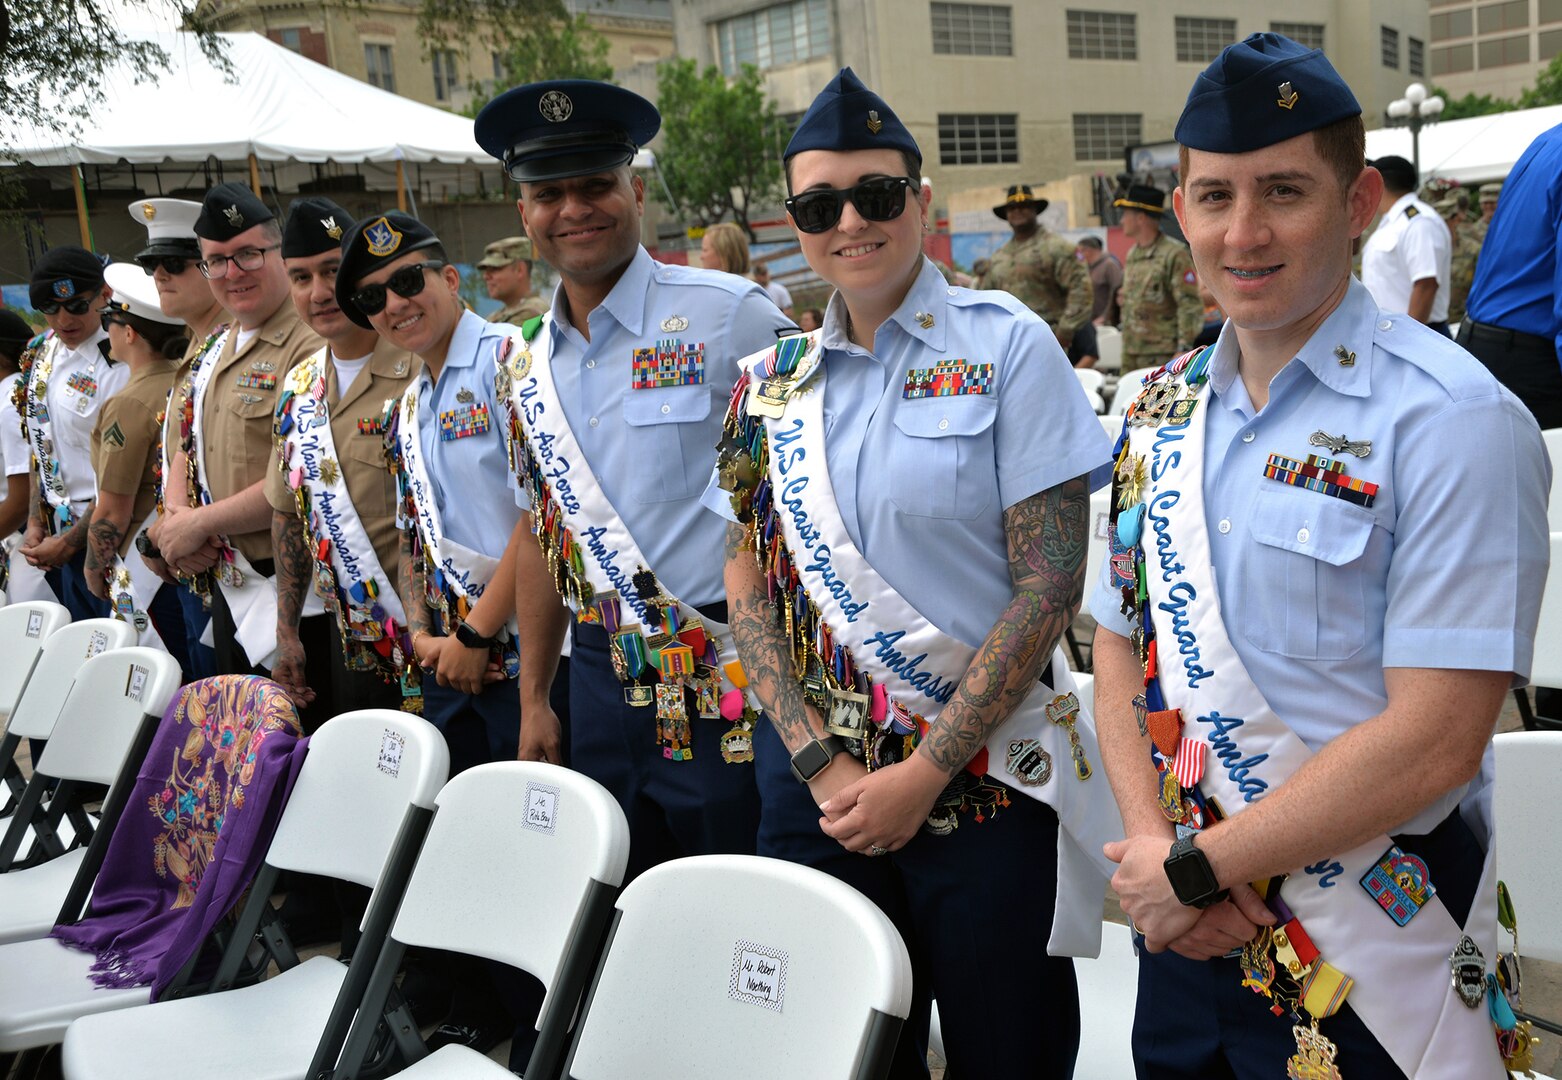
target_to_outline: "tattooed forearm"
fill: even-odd
[[[300,624],[302,608],[313,573],[313,560],[308,548],[302,524],[296,516],[273,509],[271,530],[275,560],[279,627],[297,630]]]
[[[1004,514],[1013,597],[973,659],[953,697],[934,722],[919,748],[950,775],[962,768],[984,745],[989,735],[1015,711],[1032,690],[1042,667],[1078,610],[1082,599],[1084,560],[1087,539],[1088,491],[1081,477],[1019,502]]]
[[[822,726],[815,723],[803,698],[800,680],[793,674],[787,644],[756,563],[745,542],[746,530],[740,525],[729,522],[726,535],[727,562],[725,576],[728,596],[730,627],[748,683],[791,753],[822,734]]]
[[[403,605],[407,618],[407,629],[410,636],[416,636],[419,632],[430,633],[432,624],[426,600],[424,576],[419,557],[414,552],[411,527],[401,530],[399,540],[399,557],[398,578]]]
[[[92,523],[89,530],[85,567],[89,573],[105,574],[113,564],[123,537],[123,531],[114,521],[103,519]]]
[[[89,530],[92,523],[92,516],[95,510],[95,505],[87,508],[64,535],[64,539],[72,551],[79,551],[88,546]]]

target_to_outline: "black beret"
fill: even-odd
[[[356,223],[355,219],[343,208],[331,200],[319,197],[306,197],[295,200],[290,207],[282,238],[281,254],[283,258],[298,258],[314,256],[324,252],[340,250],[344,236]]]
[[[1159,216],[1165,213],[1165,192],[1152,186],[1135,184],[1130,186],[1125,197],[1114,200],[1113,207],[1135,209]]]
[[[509,176],[519,182],[536,182],[606,172],[629,163],[639,148],[651,140],[660,128],[661,117],[653,103],[624,88],[593,80],[565,79],[533,83],[513,88],[489,102],[476,117],[473,136],[483,149],[502,162]]]
[[[18,314],[8,309],[0,308],[0,351],[14,362],[19,359],[21,352],[28,342],[36,335],[37,331]]]
[[[253,192],[247,185],[233,182],[225,182],[210,189],[202,201],[202,210],[194,225],[194,232],[198,237],[218,242],[226,242],[262,222],[274,220],[275,215]]]
[[[342,261],[338,269],[335,284],[335,295],[339,307],[355,324],[369,329],[372,323],[349,298],[359,290],[361,280],[381,267],[401,258],[410,252],[441,244],[441,240],[425,225],[409,215],[396,211],[388,211],[382,215],[355,223],[349,229],[342,240]]]
[[[74,245],[65,245],[48,250],[34,266],[29,283],[29,299],[34,308],[48,302],[61,302],[83,293],[94,292],[104,285],[104,262],[96,255],[82,247]]]
[[[1272,145],[1361,113],[1361,108],[1350,89],[1320,49],[1309,49],[1283,35],[1263,32],[1226,47],[1196,79],[1174,133],[1175,141],[1192,149],[1224,154],[1243,153]]]
[[[1367,162],[1383,176],[1385,184],[1391,191],[1408,192],[1416,188],[1418,180],[1416,168],[1409,160],[1397,155],[1389,155]]]
[[[844,67],[816,97],[804,115],[785,150],[783,159],[789,159],[801,152],[814,149],[842,151],[885,148],[909,153],[920,165],[922,155],[913,137],[883,99],[863,84],[850,67]]]

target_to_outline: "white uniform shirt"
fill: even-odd
[[[79,510],[96,497],[96,486],[92,460],[92,432],[101,403],[126,385],[130,373],[127,364],[110,362],[99,349],[99,341],[107,341],[107,335],[100,330],[74,350],[61,347],[56,354],[46,393],[55,455],[59,460],[68,495],[74,509]],[[76,374],[89,379],[96,385],[91,393],[73,386],[71,380]]]
[[[1408,313],[1412,286],[1416,281],[1436,277],[1438,287],[1429,318],[1430,323],[1445,322],[1448,318],[1451,260],[1451,238],[1447,227],[1436,212],[1412,193],[1406,193],[1384,214],[1378,227],[1363,245],[1361,279],[1381,311],[1391,314]]]
[[[26,475],[30,467],[30,449],[22,433],[18,412],[12,402],[13,391],[21,377],[19,373],[13,373],[0,380],[0,458],[4,463],[5,476]]]

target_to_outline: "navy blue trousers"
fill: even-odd
[[[1011,804],[977,824],[971,811],[959,814],[959,827],[944,837],[923,831],[893,855],[870,857],[849,852],[819,829],[820,812],[807,788],[792,776],[784,744],[770,723],[761,723],[756,739],[756,764],[763,804],[758,854],[805,864],[833,875],[873,900],[900,930],[910,952],[914,982],[913,1008],[902,1032],[890,1075],[897,1080],[925,1078],[930,999],[937,1000],[950,1080],[1008,1077],[1066,1078],[1072,1075],[1080,1034],[1076,980],[1071,960],[1046,955],[1056,883],[1057,818],[1049,806],[1011,790]]]
[[[761,811],[753,764],[727,764],[720,752],[719,738],[731,727],[727,721],[691,718],[693,760],[673,761],[664,757],[657,741],[655,707],[631,707],[623,700],[623,689],[612,669],[606,632],[596,625],[577,625],[571,662],[570,703],[576,718],[570,734],[572,766],[604,786],[617,800],[628,818],[631,843],[627,881],[650,867],[676,857],[705,854],[754,854]]]
[[[59,598],[60,603],[67,607],[73,621],[95,618],[108,617],[111,613],[108,601],[96,599],[87,587],[84,568],[86,551],[80,551],[64,564],[46,572],[45,577],[47,582]]]
[[[174,586],[184,625],[187,661],[186,677],[187,681],[214,676],[217,672],[215,651],[212,646],[205,645],[200,640],[211,618],[203,600],[185,585]]]

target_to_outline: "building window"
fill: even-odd
[[[391,45],[365,43],[364,47],[367,79],[370,84],[391,92],[395,92],[395,80],[392,56],[392,49]]]
[[[296,53],[302,53],[301,29],[296,28],[285,28],[277,31],[275,40],[284,47]]]
[[[1540,32],[1538,42],[1538,54],[1537,59],[1541,61],[1549,61],[1562,51],[1562,30],[1551,30]]]
[[[1291,38],[1308,49],[1324,49],[1324,24],[1292,22],[1271,22],[1270,31]]]
[[[434,50],[431,55],[435,99],[442,102],[449,101],[454,95],[457,89],[456,53],[450,50]]]
[[[1071,59],[1113,60],[1137,60],[1137,38],[1136,15],[1132,13],[1068,10],[1066,14],[1069,55]]]
[[[1530,40],[1527,33],[1504,38],[1479,41],[1478,46],[1478,61],[1480,69],[1486,69],[1526,63],[1530,60]]]
[[[1236,40],[1236,19],[1186,17],[1178,16],[1175,20],[1176,58],[1178,62],[1206,63],[1214,59],[1223,48]]]
[[[1397,70],[1400,66],[1399,31],[1386,26],[1382,26],[1380,39],[1381,47],[1381,61],[1383,66]]]
[[[722,69],[727,76],[736,76],[743,64],[753,64],[761,70],[827,56],[830,50],[830,33],[827,0],[794,0],[740,16],[720,21],[716,26]]]
[[[1414,37],[1407,37],[1407,73],[1413,77],[1421,77],[1425,75],[1425,47],[1422,41]]]
[[[1484,34],[1524,28],[1529,25],[1529,0],[1509,0],[1509,2],[1484,5],[1478,9],[1478,25],[1480,34]]]
[[[1010,6],[932,2],[931,7],[933,53],[984,56],[1012,56],[1012,20]]]
[[[1539,0],[1538,9],[1538,23],[1544,24],[1562,21],[1562,0]]]
[[[941,165],[996,164],[1011,164],[1019,162],[1017,114],[938,114],[940,161]]]
[[[1474,67],[1473,45],[1467,44],[1432,49],[1432,77],[1471,71]]]
[[[1454,38],[1470,37],[1473,33],[1474,18],[1472,9],[1465,9],[1431,15],[1430,25],[1431,37],[1434,42]]]
[[[1142,143],[1142,114],[1084,114],[1076,113],[1072,116],[1075,158],[1080,161],[1122,161],[1126,146]]]

